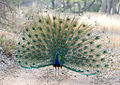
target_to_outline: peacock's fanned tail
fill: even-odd
[[[71,18],[67,16],[66,17],[54,16],[47,15],[45,16],[42,15],[38,18],[40,19],[33,22],[30,26],[26,26],[24,31],[21,37],[21,39],[17,46],[16,58],[21,67],[28,68],[37,68],[52,65],[54,65],[56,61],[56,56],[57,54],[60,66],[62,66],[74,71],[79,72],[85,75],[94,75],[97,73],[102,71],[103,69],[108,68],[108,66],[110,65],[106,64],[106,59],[102,56],[106,55],[107,52],[100,43],[96,43],[99,42],[100,37],[91,33],[92,31],[92,26],[80,23],[79,25],[78,20],[76,17]]]

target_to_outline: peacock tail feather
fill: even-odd
[[[20,42],[18,42],[16,56],[15,54],[17,62],[21,65],[21,67],[30,69],[33,68],[38,68],[46,66],[54,65],[60,67],[58,66],[62,66],[69,69],[80,73],[86,75],[95,75],[95,74],[100,72],[104,70],[102,69],[106,69],[110,66],[106,63],[106,59],[102,56],[104,56],[108,53],[107,52],[104,48],[100,42],[100,36],[96,35],[93,33],[92,32],[93,27],[91,25],[81,24],[83,23],[78,23],[78,19],[74,17],[72,18],[68,16],[62,17],[56,15],[54,16],[47,15],[45,16],[41,15],[41,16],[28,26],[25,26],[25,30],[24,30],[20,40]]]

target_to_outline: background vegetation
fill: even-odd
[[[67,12],[74,12],[69,10],[69,9],[78,10],[79,10],[79,12],[87,11],[92,12],[99,12],[111,14],[120,14],[120,0],[11,0],[11,3],[17,6],[30,6],[33,4],[31,3],[37,2],[37,4],[39,4],[42,8],[42,6],[44,7],[46,6],[50,9],[58,10],[59,8],[59,11],[64,11],[64,13],[67,9]]]

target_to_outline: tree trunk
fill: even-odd
[[[107,14],[110,14],[111,12],[112,4],[112,0],[107,0],[107,4],[106,2],[107,6],[107,11],[106,9]]]
[[[112,3],[112,9],[113,7],[112,14],[116,14],[117,13],[116,6],[116,0],[114,0]]]
[[[118,14],[120,14],[120,3],[118,9]]]
[[[107,9],[106,11],[107,7],[107,0],[102,0],[101,8],[101,12],[104,13],[106,13]]]
[[[112,14],[118,14],[118,10],[117,10],[116,6],[119,1],[120,0],[114,0],[112,3],[112,9],[113,7]]]
[[[52,0],[52,9],[56,8],[55,7],[55,0]]]

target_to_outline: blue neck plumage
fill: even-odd
[[[56,66],[60,66],[59,59],[59,55],[58,50],[56,56],[56,57],[54,65]]]

